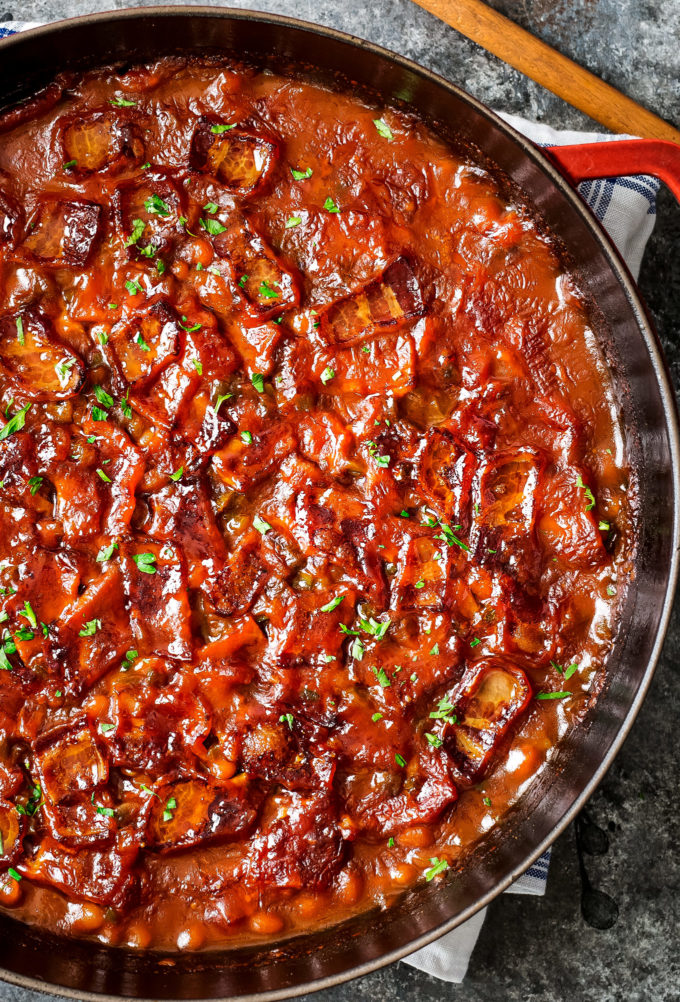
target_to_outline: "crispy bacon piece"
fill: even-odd
[[[226,782],[221,784],[212,779],[196,776],[176,779],[158,786],[149,818],[147,837],[149,845],[163,852],[167,852],[216,841],[225,841],[243,838],[253,829],[258,813],[258,799],[244,782]]]
[[[224,448],[215,453],[212,460],[212,465],[220,480],[233,490],[244,492],[264,479],[280,466],[281,462],[295,450],[296,441],[290,429],[280,422],[276,428],[262,430],[253,436],[253,443],[245,443],[240,437],[234,436]]]
[[[376,332],[382,328],[399,329],[412,320],[425,315],[426,311],[422,298],[419,285],[409,261],[403,257],[399,257],[386,268],[380,277],[370,282],[358,292],[333,304],[319,317],[319,333],[330,343],[346,344],[355,342],[363,336]]]
[[[317,790],[321,787],[330,787],[335,770],[335,763],[315,758],[302,745],[298,732],[294,732],[285,722],[271,720],[258,723],[244,734],[242,742],[242,760],[244,772],[278,784],[290,790],[309,791]]]
[[[90,687],[115,664],[121,661],[125,650],[134,646],[129,617],[125,604],[122,576],[118,566],[112,564],[106,571],[88,585],[84,592],[66,609],[54,628],[55,638],[50,638],[53,660],[61,671],[69,690],[74,694],[79,694]]]
[[[218,119],[203,117],[194,131],[191,148],[191,164],[193,168],[213,175],[228,189],[238,195],[250,195],[261,189],[270,176],[278,159],[278,145],[272,136],[254,130],[240,127],[224,129]]]
[[[448,606],[450,595],[450,584],[447,547],[430,536],[421,535],[409,540],[403,545],[399,556],[398,567],[392,586],[396,591],[396,600],[399,607],[406,609],[431,609],[442,610]]]
[[[298,793],[286,793],[277,798],[278,812],[257,837],[251,840],[244,866],[245,881],[259,886],[295,889],[322,890],[328,887],[342,866],[345,855],[345,846],[335,819],[336,815],[334,804],[326,793],[306,795]]]
[[[470,520],[470,501],[476,462],[475,455],[446,430],[430,429],[423,443],[424,447],[418,462],[419,477],[417,489],[426,492],[436,512],[444,517],[448,521],[461,525],[463,532],[468,532]]]
[[[535,575],[539,561],[539,553],[535,539],[536,498],[541,473],[545,464],[543,457],[534,450],[507,451],[493,455],[486,463],[478,476],[479,515],[472,527],[471,548],[475,558],[492,565],[505,565],[521,582]]]
[[[120,544],[120,554],[132,629],[138,646],[147,653],[187,660],[191,658],[192,650],[191,612],[187,592],[186,564],[177,547],[168,542],[160,544],[145,540],[139,543],[129,540]]]
[[[29,480],[38,473],[34,438],[26,432],[16,432],[0,443],[0,479],[5,500],[10,499],[15,502],[25,502],[30,491]]]
[[[136,314],[130,322],[116,325],[112,330],[107,346],[107,350],[118,375],[121,390],[127,383],[139,390],[153,380],[170,362],[181,354],[184,343],[184,333],[177,314],[165,299],[159,297],[146,304],[143,310]]]
[[[184,226],[179,219],[185,215],[184,198],[165,171],[156,170],[143,173],[142,179],[122,181],[114,191],[113,202],[119,233],[124,240],[129,258],[147,262],[156,256],[165,257],[174,249],[180,237],[184,236]]]
[[[180,547],[186,559],[189,570],[191,587],[197,587],[208,577],[213,578],[221,569],[227,558],[227,551],[224,539],[218,528],[205,479],[199,477],[180,481],[164,488],[149,497],[152,519],[147,534],[159,540],[171,541]]]
[[[17,208],[7,196],[0,190],[0,245],[6,243],[13,244],[16,238],[19,219],[19,213]],[[0,178],[3,176],[0,171]]]
[[[582,568],[596,567],[602,564],[607,557],[597,520],[592,516],[595,509],[595,497],[588,485],[588,475],[571,468],[558,470],[546,479],[539,504],[538,524],[540,541],[563,561],[572,566]]]
[[[320,357],[315,373],[318,381],[327,366],[336,374],[325,386],[325,392],[339,396],[353,393],[361,396],[389,393],[395,397],[401,397],[408,393],[415,385],[417,358],[413,340],[409,334],[400,334],[395,337],[391,335],[383,335],[363,344],[357,343]]]
[[[47,199],[42,201],[29,221],[23,243],[24,248],[40,262],[62,268],[71,267],[81,269],[87,265],[99,236],[102,220],[102,208],[97,203],[85,200],[61,201],[54,199]]]
[[[90,727],[83,723],[79,725],[67,725],[41,738],[36,747],[35,761],[37,774],[45,801],[44,808],[52,836],[64,845],[76,848],[108,842],[117,827],[108,807],[97,801],[108,778],[108,763],[98,747]]]
[[[415,825],[433,823],[445,808],[456,801],[458,792],[441,755],[427,749],[414,758],[404,770],[362,776],[363,782],[354,785],[348,798],[348,806],[353,817],[363,829],[376,832],[396,832]]]
[[[113,676],[110,685],[111,697],[108,718],[114,726],[102,736],[112,764],[125,769],[137,769],[157,775],[181,768],[191,768],[195,758],[210,730],[210,712],[201,696],[194,691],[188,679],[185,685],[180,674],[168,681],[168,665],[164,660],[157,658],[142,658],[134,661],[132,667]]]
[[[140,160],[144,152],[143,143],[136,135],[133,127],[129,122],[125,122],[108,110],[101,112],[96,112],[86,117],[70,116],[61,123],[62,134],[61,138],[64,161],[72,165],[68,168],[76,177],[105,170],[113,171]]]
[[[451,698],[457,723],[447,725],[444,740],[445,747],[459,774],[459,780],[471,785],[480,781],[493,765],[494,753],[509,730],[516,725],[528,707],[532,694],[531,686],[524,672],[506,659],[492,658],[476,664],[461,688]]]
[[[192,396],[186,410],[179,419],[177,426],[178,434],[193,445],[204,460],[208,458],[216,451],[222,449],[232,436],[236,429],[224,406],[217,407],[217,394],[206,389],[201,389]]]
[[[49,319],[34,307],[0,318],[0,366],[22,394],[35,401],[63,400],[77,395],[85,377],[85,367],[81,358],[68,346],[58,338]]]
[[[9,865],[16,862],[23,852],[23,840],[26,829],[26,818],[17,811],[15,805],[4,799],[0,799],[0,866]]]
[[[48,836],[42,837],[37,854],[30,861],[17,865],[18,870],[29,879],[45,886],[56,888],[72,900],[92,902],[103,906],[123,910],[128,906],[138,883],[138,877],[131,871],[139,851],[138,845],[130,842],[125,835],[120,835],[115,846],[102,849],[80,847],[75,851],[67,849]]]
[[[298,275],[275,254],[245,218],[239,217],[226,230],[213,238],[213,243],[218,254],[227,260],[230,268],[235,291],[239,293],[247,314],[258,325],[270,318],[279,316],[283,311],[298,306],[300,301],[300,284]]]
[[[59,460],[48,472],[56,493],[55,515],[61,520],[65,539],[75,542],[91,538],[101,532],[113,537],[127,531],[136,505],[136,489],[143,474],[144,464],[141,454],[124,431],[108,421],[86,420],[81,428],[85,436],[95,438],[95,442],[86,442],[79,436],[75,436],[71,443],[77,458]]]
[[[242,615],[247,612],[264,583],[267,576],[267,568],[259,553],[259,533],[253,531],[240,543],[238,548],[211,583],[209,589],[210,597],[217,611],[224,615]]]

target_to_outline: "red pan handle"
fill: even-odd
[[[669,141],[650,139],[633,139],[575,145],[546,147],[543,151],[573,185],[589,178],[600,178],[641,174],[652,175],[664,182],[680,203],[680,145]]]

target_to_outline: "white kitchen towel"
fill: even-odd
[[[659,182],[654,178],[638,175],[633,177],[615,177],[599,180],[588,180],[578,186],[578,191],[608,232],[634,277],[638,277],[644,249],[654,226]],[[406,958],[404,962],[424,972],[448,982],[462,982],[487,911],[483,908],[469,920],[451,932]],[[554,130],[548,126],[499,112],[500,117],[539,146],[565,145],[631,138],[604,134]],[[541,895],[545,893],[550,857],[549,850],[533,864],[506,892],[529,895]],[[35,23],[9,22],[0,25],[0,39],[36,25]]]

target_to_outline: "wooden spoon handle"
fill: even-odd
[[[482,0],[413,0],[420,6],[580,110],[615,132],[623,132],[647,138],[665,139],[680,143],[680,131],[640,105],[485,4]]]

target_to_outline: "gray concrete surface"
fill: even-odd
[[[680,689],[680,619],[677,608],[654,684],[628,741],[590,804],[591,818],[609,834],[609,852],[587,860],[592,882],[617,900],[619,921],[608,931],[592,930],[581,917],[579,872],[573,828],[564,833],[555,846],[547,893],[543,899],[504,895],[492,905],[463,985],[450,986],[398,964],[358,981],[309,997],[321,1002],[449,1002],[680,1002],[680,812],[678,804]],[[489,0],[495,7],[674,123],[680,126],[680,0]],[[593,127],[588,119],[416,7],[410,0],[264,0],[251,4],[235,2],[231,6],[279,12],[326,24],[364,37],[402,53],[445,75],[490,105],[567,128]],[[659,201],[659,219],[644,261],[640,284],[664,344],[676,387],[680,386],[680,209],[665,190]],[[128,5],[122,0],[0,0],[0,18],[49,20]],[[10,1002],[37,1002],[45,997],[0,985],[0,999]]]

